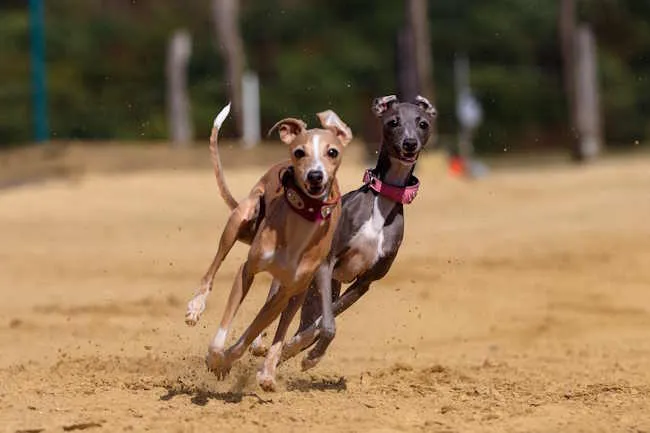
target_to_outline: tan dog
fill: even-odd
[[[262,369],[258,374],[258,382],[266,390],[275,390],[275,372],[288,326],[303,301],[308,287],[328,253],[340,214],[340,192],[335,176],[341,161],[342,150],[353,139],[350,129],[330,110],[317,114],[324,129],[306,129],[306,124],[300,120],[289,118],[280,121],[270,131],[277,129],[281,140],[289,146],[291,159],[273,166],[255,185],[247,197],[237,204],[224,181],[217,145],[218,132],[229,111],[229,104],[219,114],[215,120],[210,141],[210,146],[217,182],[222,196],[232,211],[221,238],[216,256],[201,282],[198,292],[189,303],[185,319],[187,324],[195,325],[204,309],[207,296],[212,288],[214,277],[225,257],[237,240],[251,244],[247,259],[240,267],[234,282],[219,329],[210,345],[206,360],[208,368],[222,378],[228,374],[234,361],[241,357],[254,339],[283,312],[278,328]],[[225,343],[233,318],[253,282],[254,275],[264,270],[274,276],[272,293],[251,324],[236,343],[226,350]]]

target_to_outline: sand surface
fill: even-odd
[[[219,273],[206,311],[197,328],[183,325],[185,305],[210,260],[228,212],[219,197],[209,166],[90,174],[0,190],[0,432],[125,431],[186,432],[220,431],[317,432],[466,432],[555,431],[650,432],[650,158],[620,158],[581,168],[567,166],[499,170],[478,183],[450,179],[432,158],[421,161],[418,173],[424,186],[417,200],[407,210],[406,240],[391,273],[338,321],[338,333],[326,359],[312,372],[300,372],[299,358],[280,367],[280,391],[266,394],[254,384],[259,360],[246,355],[223,383],[205,370],[203,356],[217,325],[236,270],[246,250],[236,246]],[[229,341],[238,336],[262,304],[270,280],[261,275],[241,309]],[[227,179],[239,197],[243,195],[264,170],[260,167],[227,168]],[[341,168],[340,179],[346,190],[358,185],[363,166],[352,159]]]

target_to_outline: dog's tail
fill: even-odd
[[[218,149],[218,134],[221,127],[230,112],[231,103],[230,103],[222,109],[215,118],[210,138],[210,147],[211,157],[217,182],[221,196],[232,211],[234,209],[238,206],[238,202],[234,198],[227,185],[223,174],[221,162]]]

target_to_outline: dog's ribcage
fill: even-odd
[[[347,251],[339,259],[334,272],[334,278],[343,282],[351,282],[361,274],[369,269],[385,254],[384,235],[384,227],[387,217],[395,205],[395,203],[380,196],[376,195],[373,200],[373,207],[369,217],[352,237],[349,242]]]

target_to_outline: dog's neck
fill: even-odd
[[[391,185],[401,187],[406,186],[413,173],[415,167],[415,163],[406,163],[395,158],[390,157],[387,151],[386,152],[382,146],[374,173],[381,181]]]

